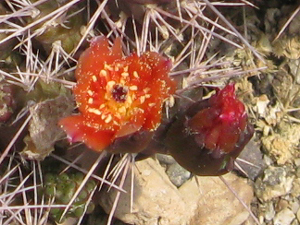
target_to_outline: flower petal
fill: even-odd
[[[132,134],[138,131],[142,128],[145,121],[145,118],[143,114],[142,113],[138,113],[131,117],[129,121],[121,126],[119,130],[116,132],[115,137],[116,138],[117,138]]]
[[[115,40],[114,45],[110,50],[109,43],[107,38],[103,36],[99,37],[96,37],[92,39],[90,47],[82,53],[79,59],[77,67],[75,74],[76,79],[87,77],[88,80],[92,74],[97,75],[104,67],[104,63],[110,64],[117,60],[121,59],[122,57],[121,41],[119,37]]]
[[[87,126],[87,122],[85,118],[81,115],[75,115],[63,119],[59,121],[59,124],[62,128],[68,135],[69,141],[72,142],[83,142],[90,148],[97,151],[101,151],[111,143],[114,135],[114,132],[109,131],[105,130],[99,130],[94,127],[90,126]]]

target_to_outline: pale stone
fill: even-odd
[[[274,225],[290,225],[293,220],[294,220],[295,216],[294,214],[290,209],[286,208],[277,213],[274,219]]]
[[[170,165],[176,163],[175,159],[171,156],[170,155],[160,154],[156,154],[156,157],[161,164],[165,164]]]
[[[132,212],[130,212],[130,196],[131,180],[129,175],[125,181],[124,188],[129,194],[121,194],[121,196],[114,216],[126,223],[138,225],[154,225],[158,224],[163,225],[176,224],[185,225],[191,216],[191,211],[187,209],[184,201],[176,187],[171,183],[164,170],[157,161],[150,158],[135,163],[134,175],[133,196],[133,201]],[[108,214],[111,210],[111,206],[115,198],[117,192],[112,189],[109,193],[103,193],[99,199],[101,205]]]
[[[182,167],[177,163],[175,163],[167,167],[166,173],[168,176],[171,182],[177,187],[179,187],[190,178],[191,174],[191,173]]]
[[[300,210],[299,208],[296,214],[296,218],[297,216],[298,221],[300,221]]]
[[[255,189],[256,195],[260,200],[264,201],[268,201],[274,198],[278,197],[283,196],[290,193],[292,189],[295,176],[291,175],[292,176],[287,176],[287,173],[284,168],[280,167],[269,167],[264,171],[264,175],[263,178],[260,177],[256,180],[255,185]]]
[[[275,135],[264,137],[261,139],[262,143],[265,149],[267,149],[267,150],[272,157],[276,159],[278,164],[280,165],[284,165],[287,162],[292,160],[293,156],[291,153],[291,150],[292,146],[290,142],[278,134],[273,134]]]
[[[129,175],[125,181],[124,188],[129,194],[122,194],[114,216],[129,224],[142,225],[193,225],[197,224],[206,225],[238,225],[243,223],[248,218],[249,214],[239,201],[218,177],[197,177],[198,181],[194,177],[186,182],[178,189],[172,184],[160,164],[152,159],[147,159],[142,161],[136,162],[134,173],[135,177],[134,180],[133,201],[132,212],[130,212],[130,189],[131,183]],[[233,174],[228,174],[223,177],[246,204],[249,205],[253,196],[252,188],[247,184],[245,179],[240,178]],[[110,212],[116,193],[112,188],[109,193],[103,192],[99,198],[99,202],[106,212]]]
[[[300,138],[300,132],[298,132],[300,128],[300,124],[292,124],[283,121],[283,122],[279,123],[278,125],[278,129],[277,133],[271,135],[266,137],[262,137],[261,141],[264,148],[272,158],[276,160],[277,164],[281,165],[285,165],[288,162],[293,162],[297,157],[298,159],[300,155],[299,152],[297,145],[298,146]]]
[[[195,178],[188,181],[179,189],[187,205],[189,205],[195,213],[190,223],[191,224],[212,225],[210,224],[219,225],[238,225],[243,223],[249,216],[248,212],[230,190],[224,184],[219,177],[197,177],[198,185]],[[240,178],[233,174],[229,173],[223,177],[231,188],[235,191],[244,202],[249,206],[253,196],[252,188],[247,183],[245,179]]]
[[[299,209],[300,206],[299,205],[298,199],[294,199],[294,201],[291,201],[290,204],[290,208],[295,215]]]
[[[275,214],[275,212],[273,202],[269,201],[271,202],[266,202],[266,204],[264,204],[264,211],[263,213],[266,220],[266,221],[270,221],[274,218]]]

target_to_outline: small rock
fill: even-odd
[[[284,168],[280,167],[270,167],[264,171],[264,175],[263,180],[264,183],[270,186],[273,186],[281,183],[281,181],[285,178],[286,174]]]
[[[298,221],[300,221],[300,209],[299,209],[296,214]]]
[[[289,201],[282,198],[280,198],[276,205],[276,212],[278,212],[288,207],[289,205]]]
[[[292,225],[299,225],[299,223],[297,219],[294,219],[291,224]]]
[[[241,172],[247,176],[249,178],[254,181],[262,172],[265,168],[267,166],[263,159],[263,156],[261,152],[257,143],[252,139],[251,139],[239,156],[236,161],[236,162],[242,170]]]
[[[248,211],[243,207],[239,201],[225,185],[219,177],[203,177],[197,176],[198,181],[197,183],[195,177],[189,180],[178,189],[181,193],[187,206],[195,213],[189,224],[192,225],[198,224],[203,225],[239,225],[246,221],[249,216]],[[249,206],[253,197],[253,191],[251,186],[247,183],[246,179],[243,179],[231,173],[222,176],[228,184],[238,195],[245,204]]]
[[[278,213],[276,215],[274,218],[274,225],[290,225],[293,220],[294,220],[295,216],[294,214],[290,209],[286,208],[282,210]]]
[[[296,158],[295,160],[294,158],[294,162],[297,167],[297,169],[300,165],[300,158]]]
[[[291,193],[292,196],[297,198],[298,197],[300,196],[300,178],[296,178],[293,183],[293,185]]]
[[[269,167],[264,171],[264,175],[263,178],[258,178],[255,183],[255,191],[256,195],[259,199],[263,201],[267,201],[272,199],[276,197],[282,196],[288,194],[291,190],[293,185],[294,177],[296,176],[287,176],[287,174],[284,168],[282,167]]]
[[[160,163],[169,165],[172,164],[176,163],[175,159],[171,156],[169,155],[161,154],[157,154],[156,157]]]
[[[283,165],[287,162],[292,161],[290,160],[294,157],[293,156],[290,151],[291,151],[292,147],[291,143],[279,134],[273,134],[275,135],[264,137],[262,137],[262,143],[267,152],[275,159],[279,165]]]
[[[264,154],[263,159],[264,161],[267,166],[270,166],[274,164],[274,162],[269,156],[265,155]]]
[[[296,174],[297,178],[300,178],[300,166],[297,166],[296,170]]]
[[[276,213],[275,212],[273,203],[270,201],[271,202],[267,202],[267,203],[263,205],[265,206],[263,210],[264,216],[264,217],[268,222],[272,220],[274,217]]]
[[[282,165],[286,164],[288,162],[290,163],[294,161],[294,158],[299,158],[299,152],[297,147],[299,143],[300,137],[300,133],[298,132],[300,128],[300,124],[291,124],[283,121],[278,124],[278,129],[276,133],[269,136],[263,137],[261,139],[263,148],[264,148],[267,153],[267,154],[271,156],[271,158],[276,160],[277,164]]]
[[[298,201],[296,198],[295,201],[291,201],[290,204],[290,208],[293,212],[295,215],[299,209],[300,206]]]
[[[166,172],[171,182],[177,187],[179,187],[186,181],[190,178],[191,173],[182,167],[177,163],[173,163],[175,164],[170,165],[167,170]]]
[[[300,72],[298,68],[299,68],[300,64],[300,60],[298,59],[294,60],[289,60],[288,65],[290,69],[291,74],[293,75],[294,79],[296,79],[297,84],[300,84]]]

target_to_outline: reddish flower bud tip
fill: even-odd
[[[75,74],[76,75],[77,83],[73,90],[80,114],[62,119],[59,123],[68,135],[72,142],[82,141],[90,148],[97,151],[101,151],[109,145],[117,138],[123,137],[134,133],[142,129],[145,131],[154,131],[160,123],[163,103],[167,98],[175,92],[175,83],[169,78],[168,74],[171,68],[170,60],[163,57],[159,54],[154,52],[146,52],[139,57],[136,53],[127,57],[123,57],[121,47],[121,39],[117,38],[110,49],[107,37],[97,37],[92,40],[91,45],[80,57]]]

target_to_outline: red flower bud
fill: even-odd
[[[171,154],[177,162],[190,171],[198,175],[221,175],[233,169],[233,162],[253,135],[253,128],[247,121],[247,116],[244,105],[236,97],[233,84],[229,84],[222,90],[217,90],[217,93],[207,100],[197,102],[190,106],[187,111],[179,116],[176,122],[172,125],[167,134],[166,143]]]

